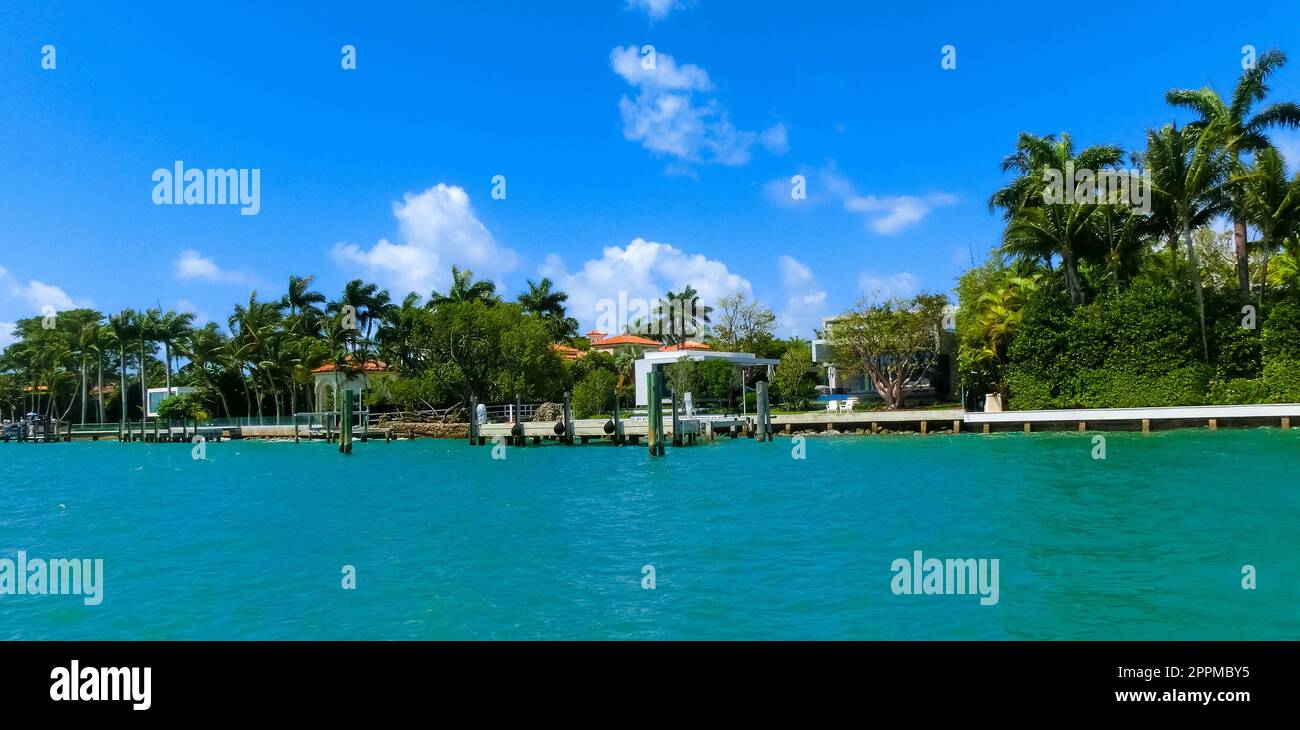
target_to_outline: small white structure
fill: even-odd
[[[197,392],[198,388],[190,386],[173,386],[169,389],[165,387],[161,388],[151,388],[147,389],[147,417],[154,418],[158,417],[157,409],[161,402],[170,396],[175,395],[193,393]]]
[[[634,374],[637,406],[645,406],[649,404],[650,397],[646,388],[646,375],[653,369],[661,369],[680,360],[706,361],[711,360],[720,360],[728,362],[738,368],[758,366],[766,366],[770,377],[772,367],[779,363],[779,359],[759,358],[751,353],[743,353],[706,350],[690,350],[648,351],[634,363]]]
[[[337,368],[334,362],[328,362],[313,370],[316,408],[321,411],[329,411],[335,409],[335,399],[338,392],[349,389],[359,396],[370,391],[386,392],[388,383],[397,376],[390,370],[384,362],[377,360],[370,360],[358,365],[349,354],[342,368]]]

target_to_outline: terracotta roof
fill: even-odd
[[[366,372],[382,372],[388,370],[388,366],[383,361],[371,359],[366,361],[360,369]],[[312,371],[314,373],[334,372],[336,367],[334,362],[328,362]],[[352,355],[345,356],[346,365],[344,369],[350,369],[355,361]]]
[[[693,341],[687,341],[680,345],[668,345],[660,347],[658,351],[698,350],[711,350],[710,346],[704,343]]]
[[[587,351],[583,350],[559,343],[553,343],[549,346],[561,357],[567,360],[576,360],[586,355]]]
[[[603,339],[597,342],[592,343],[592,347],[599,347],[603,348],[609,346],[623,345],[660,346],[660,342],[639,336],[627,334],[622,334]]]
[[[604,332],[592,329],[594,330],[588,332],[585,336],[590,342],[594,343],[603,339],[607,336]]]

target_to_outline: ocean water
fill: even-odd
[[[0,444],[0,558],[103,558],[104,602],[87,607],[78,596],[0,595],[0,639],[344,639],[1300,639],[1300,431],[1226,430],[1106,434],[1106,460],[1093,459],[1092,434],[917,435],[809,437],[804,460],[792,458],[791,438],[765,444],[739,439],[675,449],[654,460],[640,447],[542,445],[510,450],[502,461],[491,458],[492,448],[435,440],[358,444],[350,457],[323,443],[209,442],[205,460],[194,460],[186,444]],[[891,564],[917,550],[927,558],[999,559],[999,601],[982,606],[977,595],[894,595]],[[345,564],[356,569],[356,590],[340,587]],[[1257,589],[1241,588],[1245,565],[1255,566]],[[654,566],[655,589],[642,588],[643,566]]]

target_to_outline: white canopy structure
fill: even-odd
[[[670,351],[647,352],[635,362],[636,406],[646,406],[649,402],[649,395],[646,389],[646,375],[653,369],[658,369],[681,360],[705,361],[714,360],[723,360],[738,368],[758,366],[767,366],[770,374],[771,367],[779,363],[778,359],[760,358],[751,353],[726,352],[707,350],[674,350]]]

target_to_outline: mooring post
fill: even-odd
[[[661,394],[659,390],[659,382],[660,374],[652,369],[647,375],[647,393],[648,418],[647,439],[648,448],[650,456],[660,456],[664,455],[663,444],[662,407]]]
[[[672,442],[675,447],[683,446],[683,441],[681,431],[681,424],[678,407],[678,393],[674,390],[672,394],[671,405]]]
[[[521,398],[517,393],[514,408],[514,425],[512,428],[512,435],[514,433],[515,445],[524,446],[526,442],[522,420],[522,403]]]
[[[613,415],[614,427],[613,440],[616,445],[622,445],[623,441],[623,428],[620,413],[620,405],[617,390],[614,390],[614,408]]]
[[[476,396],[471,395],[469,401],[469,419],[468,436],[470,445],[477,445],[478,425],[477,420],[477,401]]]
[[[340,393],[341,401],[339,405],[341,420],[339,434],[340,432],[339,448],[340,452],[346,454],[352,454],[352,440],[353,390],[345,389]]]
[[[572,413],[571,396],[571,392],[567,391],[564,394],[564,408],[563,415],[564,423],[565,441],[566,445],[573,445],[575,442],[575,427]]]
[[[765,442],[769,439],[768,396],[767,381],[759,381],[755,384],[756,398],[756,440],[759,442]]]

